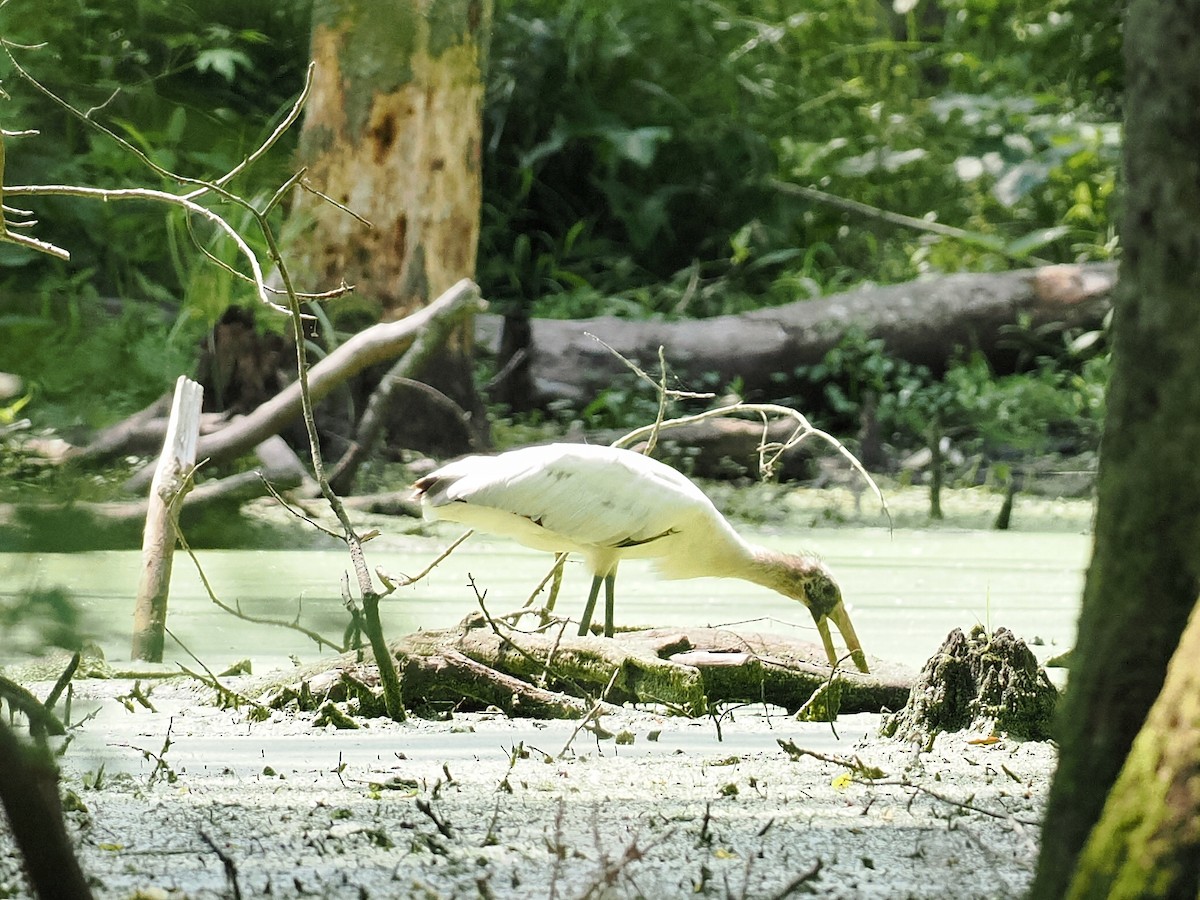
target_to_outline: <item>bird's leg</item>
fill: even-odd
[[[831,666],[836,666],[839,658],[833,643],[829,626],[830,619],[837,626],[856,666],[861,673],[870,673],[863,650],[843,603],[839,602],[826,616],[814,617],[828,658]]]
[[[581,619],[579,631],[579,636],[586,636],[589,631],[591,620],[601,585],[604,580],[602,575],[596,575],[593,579],[592,585],[589,594]]]
[[[615,575],[616,571],[615,568],[604,578],[606,603],[605,614],[605,619],[604,636],[608,638],[613,637],[614,631],[614,603]]]
[[[546,613],[553,612],[562,581],[564,564],[567,554],[565,553],[556,553],[555,565],[553,570],[551,586],[545,606]]]

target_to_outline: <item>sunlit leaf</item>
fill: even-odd
[[[1061,225],[1035,230],[1007,244],[1005,250],[1015,256],[1025,256],[1070,234],[1072,229],[1068,226]]]

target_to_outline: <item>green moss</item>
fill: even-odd
[[[972,728],[1006,733],[1018,739],[1047,740],[1058,693],[1028,647],[1008,629],[1000,628],[990,634],[977,625],[967,637],[959,628],[952,631],[938,651],[927,661],[904,709],[884,720],[880,733],[929,746],[939,732],[954,732]]]

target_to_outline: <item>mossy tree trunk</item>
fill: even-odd
[[[491,17],[491,0],[316,1],[313,12],[312,57],[315,64],[314,83],[300,138],[299,161],[308,168],[307,182],[370,223],[369,228],[346,212],[306,191],[298,192],[292,216],[305,230],[291,245],[289,259],[304,289],[325,289],[344,281],[356,285],[355,297],[338,301],[329,309],[340,329],[399,319],[420,308],[461,279],[474,277],[480,218],[483,79]],[[421,375],[471,415],[474,427],[487,429],[471,377],[472,327],[469,321],[450,338],[441,357]]]
[[[1166,682],[1111,791],[1101,817],[1086,844],[1068,896],[1077,900],[1098,897],[1115,898],[1200,897],[1200,610],[1198,606],[1169,667]]]
[[[1051,790],[1033,898],[1061,898],[1067,891],[1082,850],[1134,740],[1163,684],[1166,669],[1200,590],[1200,474],[1196,456],[1200,435],[1200,160],[1200,0],[1132,0],[1125,28],[1127,78],[1123,255],[1116,299],[1114,363],[1099,473],[1094,552],[1086,581],[1070,684],[1057,723],[1062,759]],[[1189,851],[1169,838],[1162,864],[1172,855]],[[1154,784],[1141,785],[1146,803],[1153,799]],[[1142,896],[1183,896],[1170,890]]]

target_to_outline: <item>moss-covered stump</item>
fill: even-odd
[[[1017,739],[1045,740],[1050,737],[1050,724],[1058,693],[1026,644],[1007,629],[999,628],[990,635],[977,625],[967,637],[959,628],[951,632],[936,653],[926,661],[903,710],[885,719],[880,731],[884,735],[929,746],[938,733],[968,730],[1005,733]]]
[[[866,675],[850,670],[831,671],[819,646],[772,635],[743,634],[721,629],[644,629],[620,632],[612,639],[574,635],[567,623],[557,622],[526,631],[474,613],[453,628],[412,633],[389,644],[399,670],[405,707],[421,710],[499,708],[508,715],[547,718],[581,717],[595,704],[653,703],[686,715],[702,715],[720,703],[765,702],[794,712],[804,707],[816,691],[836,681],[840,712],[857,712],[899,708],[907,698],[912,679],[910,672],[872,659],[876,674]],[[358,664],[349,655],[272,692],[268,704],[314,710],[329,700],[347,703],[351,713],[372,715],[373,666]]]

